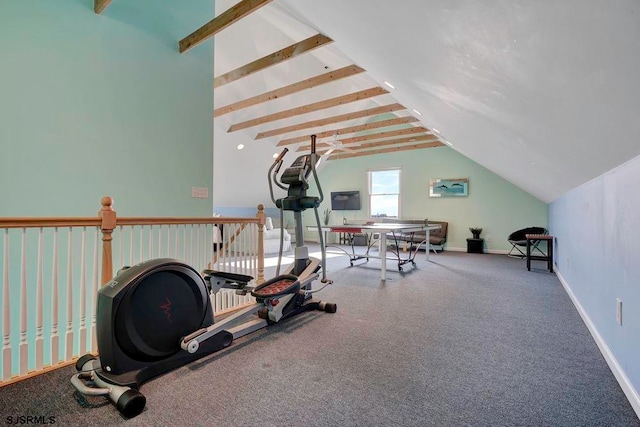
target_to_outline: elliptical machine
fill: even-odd
[[[334,314],[337,309],[336,304],[313,300],[312,294],[324,288],[312,291],[312,282],[318,278],[322,268],[324,286],[332,282],[326,278],[324,241],[322,243],[322,260],[308,257],[308,249],[303,245],[302,211],[313,207],[318,228],[320,224],[317,208],[324,199],[316,171],[315,136],[312,136],[311,154],[298,157],[283,173],[279,182],[277,175],[282,165],[286,147],[268,171],[271,199],[280,210],[282,219],[284,209],[293,211],[296,224],[295,262],[280,276],[279,272],[281,252],[275,277],[257,286],[251,286],[253,278],[249,276],[205,269],[201,275],[193,268],[177,260],[166,258],[154,259],[121,269],[113,279],[98,291],[96,319],[99,358],[87,353],[78,359],[75,366],[78,373],[71,378],[71,382],[78,392],[87,396],[108,396],[125,417],[134,417],[142,412],[146,404],[146,399],[139,389],[143,383],[157,376],[227,347],[236,339],[284,319],[309,310],[319,310]],[[242,309],[216,323],[209,293],[216,294],[221,288],[232,289],[243,296],[250,292],[257,302]],[[307,196],[308,179],[313,174],[320,197]],[[271,181],[288,192],[286,198],[275,200]]]

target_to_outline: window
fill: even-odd
[[[400,181],[401,169],[385,169],[387,170],[368,171],[369,189],[369,217],[388,217],[399,218],[400,214]]]

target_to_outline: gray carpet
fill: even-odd
[[[79,396],[68,381],[74,369],[68,368],[0,389],[0,415],[3,422],[11,415],[55,416],[58,425],[101,425],[296,426],[640,426],[640,422],[556,276],[544,270],[545,263],[534,263],[534,270],[527,272],[524,261],[496,255],[447,252],[432,256],[428,264],[422,252],[417,258],[418,268],[407,266],[402,274],[390,263],[387,283],[380,283],[379,261],[373,260],[350,267],[347,258],[331,258],[328,270],[335,283],[317,296],[338,304],[338,313],[309,312],[238,340],[229,348],[148,382],[141,389],[147,398],[147,407],[140,416],[126,421],[104,398]]]

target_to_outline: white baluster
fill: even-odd
[[[143,239],[144,233],[144,226],[141,226],[140,229],[139,245],[140,245],[139,259],[138,262],[142,262],[144,260],[143,253],[143,245],[144,237]]]
[[[58,228],[54,227],[53,246],[52,285],[52,322],[51,345],[51,365],[54,366],[59,362],[59,346],[58,323],[58,277]]]
[[[159,258],[163,256],[162,249],[162,232],[163,226],[161,225],[159,225],[158,234],[158,256]]]
[[[198,263],[198,268],[201,269],[206,268],[207,260],[207,256],[208,252],[207,248],[208,236],[207,234],[208,228],[207,224],[202,224],[201,227],[201,236],[202,240],[201,253],[201,259],[199,265]]]
[[[197,266],[201,265],[201,235],[202,233],[201,228],[201,224],[197,224],[197,230],[196,237],[197,235],[196,249],[197,251],[195,263],[192,265]]]
[[[73,327],[73,280],[72,273],[73,275],[72,264],[72,246],[73,228],[69,226],[68,237],[67,266],[67,325],[65,337],[66,349],[65,360],[71,360],[73,357],[73,342],[74,338]]]
[[[239,256],[243,249],[240,241],[239,224],[235,224],[234,226],[235,230],[234,237],[235,235],[235,243],[236,249],[233,254],[233,271],[234,273],[238,273],[238,268]]]
[[[186,262],[187,258],[187,225],[184,225],[183,228],[183,250],[182,255],[183,253],[181,260],[184,262]]]
[[[167,238],[166,243],[167,253],[167,257],[172,257],[171,252],[171,240],[170,238],[172,225],[168,225],[167,228]]]
[[[154,226],[152,225],[150,226],[149,235],[149,259],[153,259],[154,258],[153,245],[153,232]]]
[[[179,234],[180,226],[176,224],[175,229],[174,249],[174,254],[176,259],[180,259],[179,250]]]
[[[10,379],[12,375],[12,357],[11,334],[11,314],[10,293],[9,270],[9,236],[8,229],[4,229],[4,241],[3,248],[4,252],[3,273],[3,338],[2,353],[3,357],[2,380],[6,381]]]
[[[210,224],[208,224],[207,226],[206,224],[207,232],[207,240],[205,250],[206,248],[206,257],[205,255],[206,261],[205,268],[209,268],[210,267],[206,267],[211,264],[213,260],[213,246],[214,234],[213,236],[214,230],[214,226]]]
[[[254,277],[257,277],[258,273],[258,240],[259,236],[258,229],[259,225],[257,224],[253,224],[252,227],[252,247],[256,248],[253,258],[252,273],[250,274]]]
[[[134,259],[134,226],[129,227],[129,235],[130,239],[129,244],[129,265],[132,266],[135,264]]]
[[[36,354],[36,370],[42,370],[44,363],[44,346],[43,323],[43,228],[39,228],[38,243],[37,268],[36,300],[36,338],[35,342]]]
[[[81,355],[85,353],[87,349],[86,311],[86,255],[85,251],[86,241],[86,227],[83,226],[81,238],[81,249],[80,294],[80,318],[79,339],[79,349],[77,354]]]
[[[119,244],[118,246],[119,248],[119,261],[118,270],[124,266],[124,249],[123,226],[121,225],[117,228],[119,228],[119,232],[117,235],[118,240]]]
[[[20,292],[20,333],[19,354],[20,366],[19,371],[20,375],[25,375],[28,371],[28,353],[27,330],[27,293],[26,242],[26,228],[22,228],[21,259],[21,269]]]
[[[100,238],[100,228],[96,228],[95,243],[94,247],[93,260],[93,270],[94,274],[92,286],[92,310],[91,333],[92,344],[91,345],[91,352],[95,354],[97,351],[97,346],[96,323],[97,316],[96,312],[97,308],[97,297],[99,278],[99,266],[98,249]]]
[[[189,249],[189,259],[188,263],[191,265],[193,265],[194,248],[193,247],[193,234],[194,228],[193,224],[190,224],[190,230]]]

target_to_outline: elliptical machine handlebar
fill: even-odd
[[[326,261],[324,236],[321,229],[318,208],[324,199],[323,193],[316,169],[317,160],[316,145],[316,135],[311,135],[311,153],[297,157],[291,165],[283,171],[282,175],[278,179],[278,174],[281,168],[284,157],[288,151],[286,147],[275,159],[268,172],[270,196],[273,202],[280,210],[280,217],[282,223],[284,210],[293,211],[296,224],[296,245],[304,241],[301,212],[312,207],[315,214],[317,227],[320,238],[322,257],[322,269],[323,273],[322,282],[327,282],[325,269]],[[312,175],[318,191],[318,196],[307,196],[310,175]],[[274,198],[273,183],[287,192],[287,196],[279,199]],[[279,272],[280,263],[278,261],[277,272]],[[281,256],[280,250],[279,261]]]
[[[311,135],[311,168],[314,178],[318,190],[319,196],[319,200],[318,204],[322,204],[324,197],[320,183],[317,175],[316,166],[317,161],[316,144],[316,135]]]
[[[268,178],[271,199],[275,205],[277,203],[274,197],[273,187],[273,183],[274,183],[284,190],[288,189],[277,180],[277,175],[283,163],[283,159],[286,154],[289,150],[285,147],[279,155],[274,161],[268,172]],[[273,170],[273,175],[271,174]]]
[[[311,153],[306,155],[302,155],[295,159],[293,163],[283,171],[282,175],[278,178],[278,174],[282,166],[284,156],[288,151],[287,147],[278,155],[269,169],[268,173],[270,196],[276,206],[283,209],[298,212],[311,208],[317,208],[324,199],[320,182],[317,175],[316,166],[317,161],[316,146],[316,135],[311,135]],[[318,196],[307,196],[306,191],[309,187],[309,175],[313,175],[319,194]],[[273,183],[287,192],[287,197],[279,199],[274,198]]]

